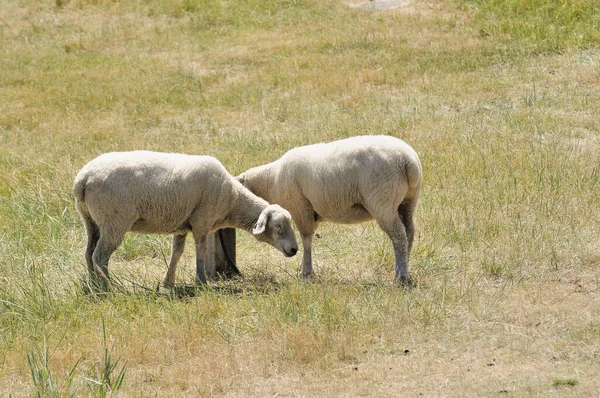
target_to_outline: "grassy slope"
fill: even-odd
[[[392,12],[364,12],[337,1],[101,1],[40,2],[7,0],[0,9],[0,350],[0,395],[26,396],[41,392],[107,395],[125,361],[125,379],[116,393],[152,395],[334,395],[493,395],[502,391],[519,395],[571,394],[588,396],[599,393],[600,313],[599,283],[600,239],[600,174],[598,8],[593,1],[419,2]],[[215,285],[213,290],[174,299],[149,292],[162,277],[169,248],[168,237],[129,236],[112,260],[113,275],[126,283],[127,290],[98,301],[82,293],[84,231],[75,212],[70,193],[73,176],[88,159],[110,150],[151,149],[216,155],[233,174],[274,159],[293,146],[367,133],[391,134],[409,141],[422,156],[425,178],[411,269],[421,285],[408,291],[392,285],[392,246],[375,225],[322,226],[315,250],[319,279],[310,285],[297,281],[298,259],[289,260],[241,234],[239,260],[247,281]],[[178,280],[190,283],[193,254],[189,247]],[[112,373],[109,365],[122,358]]]

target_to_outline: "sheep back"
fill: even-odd
[[[366,198],[371,197],[373,201],[393,197],[398,198],[397,207],[401,201],[412,196],[418,197],[421,184],[421,166],[417,153],[405,141],[389,136],[360,136],[332,142],[305,146],[292,149],[275,162],[276,168],[274,201],[286,208],[293,209],[298,207],[298,198],[304,198],[309,201],[317,214],[336,222],[360,222],[371,218],[369,214],[360,212],[356,206],[364,204]],[[357,211],[349,212],[348,209],[354,207]]]

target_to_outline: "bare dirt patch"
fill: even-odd
[[[412,0],[392,0],[390,1],[373,1],[363,2],[355,4],[351,4],[350,7],[368,10],[390,10],[400,8],[405,8],[411,6],[413,2]]]

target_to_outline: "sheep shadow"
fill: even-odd
[[[256,274],[255,275],[230,278],[222,278],[214,280],[205,285],[190,283],[177,284],[171,288],[164,288],[160,283],[150,286],[146,283],[140,283],[134,280],[127,280],[111,279],[110,291],[98,291],[93,289],[88,282],[82,281],[84,295],[98,299],[102,299],[112,295],[118,295],[143,297],[149,299],[165,299],[183,301],[207,295],[232,296],[261,296],[273,294],[281,291],[287,286],[297,283],[316,286],[328,285],[351,286],[368,290],[386,288],[399,288],[408,292],[416,288],[418,284],[407,286],[397,282],[365,280],[361,281],[351,280],[347,278],[323,278],[315,277],[311,278],[287,279],[279,282],[274,274]]]
[[[209,294],[229,296],[265,295],[278,292],[284,285],[280,282],[276,281],[273,277],[265,276],[266,277],[237,278],[214,281],[206,285],[187,284],[177,285],[169,289],[161,288],[158,294],[175,300],[183,300]]]
[[[161,299],[184,300],[202,296],[209,294],[235,296],[262,295],[269,294],[279,291],[284,285],[276,280],[273,275],[259,275],[261,276],[220,278],[203,285],[192,283],[177,284],[171,288],[165,288],[159,282],[155,285],[150,285],[131,279],[111,278],[108,290],[104,290],[84,278],[80,280],[80,290],[84,297],[101,300],[112,295],[133,296],[142,297],[150,299]]]

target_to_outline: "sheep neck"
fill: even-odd
[[[268,205],[268,203],[262,199],[254,195],[248,190],[245,189],[239,193],[232,204],[231,210],[226,218],[226,222],[229,226],[242,229],[248,232],[252,231],[261,213]]]
[[[261,198],[271,203],[276,203],[273,193],[271,190],[273,181],[274,173],[271,167],[272,163],[251,169],[247,173],[245,185],[254,193]]]

